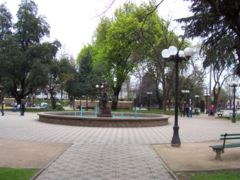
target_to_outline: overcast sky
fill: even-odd
[[[38,6],[39,10],[39,14],[44,15],[51,28],[50,33],[51,39],[57,39],[62,43],[62,47],[61,54],[66,53],[76,58],[82,47],[87,43],[91,43],[92,37],[96,27],[100,21],[100,15],[108,8],[108,12],[104,14],[109,17],[113,14],[114,10],[128,0],[116,0],[109,10],[109,8],[111,0],[88,0],[84,1],[76,0],[34,0]],[[165,19],[174,19],[188,16],[190,14],[188,10],[189,3],[182,0],[165,0],[162,4],[158,9],[159,15]],[[14,18],[14,21],[16,21],[16,13],[21,0],[0,0],[0,3],[6,2],[7,6]],[[133,0],[131,1],[140,4],[144,0]],[[175,29],[177,25],[176,22],[171,28]],[[181,33],[178,25],[178,33]],[[156,1],[160,3],[160,0]],[[147,0],[144,2],[148,2]]]

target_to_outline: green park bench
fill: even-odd
[[[226,144],[227,139],[228,140],[239,140],[240,138],[240,134],[230,134],[224,133],[226,134],[221,134],[220,136],[220,140],[223,140],[223,144],[213,145],[210,146],[213,150],[214,151],[216,152],[216,158],[214,159],[221,160],[221,153],[224,153],[224,149],[227,148],[233,148],[240,147],[240,141],[235,141],[231,143],[228,143]]]
[[[218,116],[222,116],[224,112],[225,111],[220,110],[216,112]]]

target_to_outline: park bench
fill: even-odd
[[[222,116],[224,112],[221,110],[219,111],[217,111],[217,115],[220,116]]]
[[[214,159],[221,160],[221,153],[224,153],[224,149],[227,148],[233,148],[240,147],[240,141],[236,141],[236,140],[240,140],[240,134],[230,134],[224,133],[226,134],[221,134],[220,136],[220,140],[223,140],[223,144],[213,145],[210,146],[213,150],[214,151],[216,152],[216,158]],[[228,143],[226,145],[226,141],[228,140],[235,140],[234,142]]]
[[[235,116],[240,116],[240,113],[239,112],[235,112]],[[229,114],[229,117],[232,117],[233,115],[233,113],[231,111]]]

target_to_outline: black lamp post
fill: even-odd
[[[189,98],[188,94],[191,92],[189,90],[185,89],[184,89],[180,91],[184,94],[184,98],[186,99],[184,99],[188,105],[189,102],[189,100],[188,96]]]
[[[3,117],[4,115],[4,100],[3,89],[3,85],[0,84],[0,91],[1,105],[1,113]]]
[[[163,58],[169,58],[175,61],[175,100],[175,117],[173,129],[173,135],[172,139],[171,144],[173,147],[180,147],[181,145],[181,143],[179,135],[178,115],[178,96],[179,92],[178,88],[179,84],[179,62],[180,62],[188,57],[192,56],[193,52],[191,48],[185,48],[184,51],[180,50],[178,50],[175,46],[171,46],[167,49],[164,49],[161,54]]]
[[[236,92],[236,88],[238,85],[236,81],[232,81],[231,85],[229,86],[233,87],[233,108],[232,119],[232,123],[236,123],[236,109],[235,106],[236,108],[235,103],[236,96],[235,98]]]
[[[195,108],[199,108],[199,97],[201,96],[198,95],[193,96],[195,97]]]

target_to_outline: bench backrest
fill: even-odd
[[[232,134],[224,133],[226,134],[221,134],[220,137],[221,135],[220,140],[223,140],[223,149],[225,147],[225,143],[227,139],[228,140],[240,139],[240,134],[236,133]]]
[[[219,135],[222,136],[240,136],[240,134],[236,133],[234,134],[230,134],[227,133]]]

